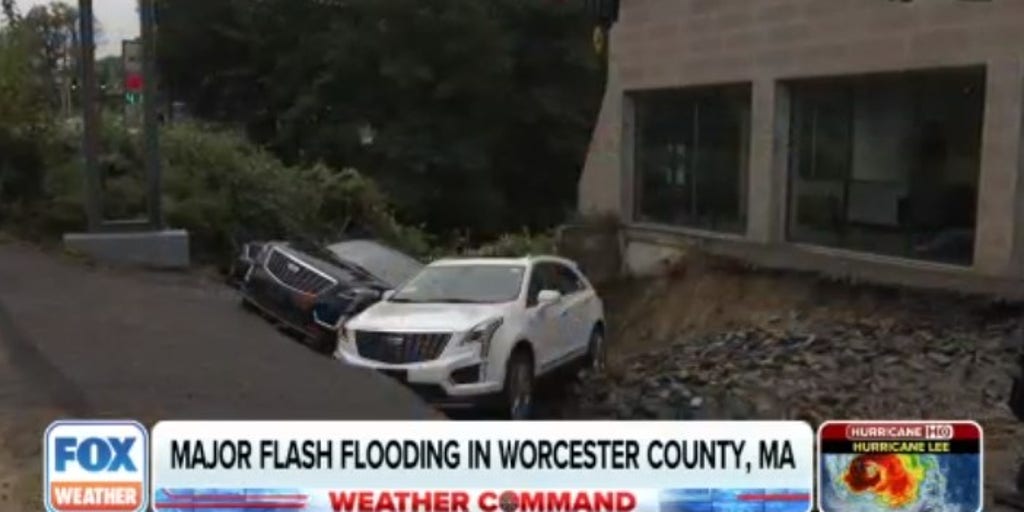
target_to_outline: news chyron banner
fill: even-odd
[[[166,421],[157,424],[151,434],[151,506],[159,511],[235,510],[284,510],[364,512],[511,512],[754,511],[807,512],[812,507],[814,436],[809,424],[793,421],[734,422],[664,421],[413,422],[395,421],[315,422],[259,422]]]
[[[846,422],[826,422],[819,429],[819,510],[826,512],[945,511],[974,512],[982,510],[983,500],[982,429],[977,423],[969,421],[850,421]]]

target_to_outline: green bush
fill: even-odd
[[[161,144],[164,213],[167,225],[189,230],[195,260],[224,268],[230,263],[240,243],[250,240],[293,239],[327,242],[339,240],[353,227],[414,255],[425,256],[431,251],[431,241],[421,229],[401,224],[393,215],[386,196],[373,182],[354,169],[337,170],[321,165],[306,167],[289,167],[234,132],[190,124],[179,124],[162,129]],[[85,228],[82,167],[78,150],[81,132],[71,129],[55,132],[38,142],[50,155],[43,167],[39,202],[24,202],[6,209],[22,235],[45,238]],[[103,151],[97,160],[104,177],[104,216],[109,219],[133,217],[145,212],[145,183],[140,146],[108,116],[103,132]]]
[[[495,241],[467,251],[464,255],[482,257],[516,257],[529,255],[552,254],[556,252],[554,237],[549,233],[535,234],[525,230],[523,232],[502,235]]]
[[[323,242],[340,240],[350,227],[356,226],[401,249],[421,256],[429,250],[429,241],[421,230],[400,224],[394,217],[384,194],[368,179],[353,169],[337,170],[321,165],[309,167],[289,167],[235,133],[185,124],[166,129],[163,134],[162,149],[165,178],[164,198],[167,220],[170,225],[188,229],[195,243],[197,258],[227,264],[240,242],[252,239],[298,238]]]
[[[420,227],[406,225],[396,219],[385,193],[372,181],[354,169],[336,170],[321,164],[305,167],[288,166],[232,131],[191,124],[179,124],[162,129],[161,144],[164,213],[167,225],[189,230],[195,260],[227,268],[241,243],[249,240],[292,239],[322,242],[338,241],[351,231],[366,233],[408,253],[426,259],[454,253],[469,256],[515,256],[556,252],[551,233],[510,233],[475,249],[460,250],[457,243],[440,245]],[[83,183],[78,145],[80,132],[74,129],[58,130],[40,145],[49,149],[40,201],[17,210],[17,217],[25,220],[22,230],[43,236],[84,229]],[[122,218],[143,213],[145,192],[142,156],[138,140],[132,140],[123,129],[107,126],[103,132],[103,152],[98,159],[104,178],[104,211],[107,218]]]
[[[47,164],[48,147],[46,143],[52,132],[51,114],[33,69],[31,57],[34,49],[30,33],[20,27],[0,26],[0,219],[15,217],[41,198],[43,191],[44,171]]]

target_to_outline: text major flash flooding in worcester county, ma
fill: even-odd
[[[152,443],[152,503],[156,510],[175,510],[202,504],[219,495],[232,495],[248,504],[267,504],[284,498],[306,510],[378,510],[446,512],[478,510],[662,510],[667,502],[681,512],[691,506],[752,502],[777,502],[773,510],[805,512],[812,502],[813,464],[813,432],[803,422],[417,422],[217,422],[167,421],[154,426]]]
[[[265,469],[278,470],[301,469],[445,469],[457,467],[462,463],[462,446],[455,440],[371,440],[364,444],[358,440],[261,440],[256,448],[248,439],[208,440],[171,440],[171,469]],[[634,440],[526,440],[471,441],[466,444],[466,465],[472,469],[490,469],[496,466],[511,469],[568,469],[572,470],[661,468],[690,470],[721,467],[743,469],[753,462],[744,458],[746,440],[710,439],[651,441],[644,451],[645,463],[641,463],[641,443]],[[790,443],[784,440],[762,440],[757,443],[758,467],[791,468],[796,464]]]

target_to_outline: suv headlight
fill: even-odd
[[[257,260],[260,264],[265,264],[268,260],[271,253],[272,248],[269,244],[265,244],[260,247],[259,254]]]
[[[478,343],[480,346],[480,353],[481,357],[486,357],[489,351],[492,339],[504,321],[501,317],[483,322],[472,328],[465,336],[461,342],[462,345],[466,345]]]

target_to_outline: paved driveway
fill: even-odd
[[[413,419],[442,417],[400,386],[372,372],[345,367],[310,350],[272,328],[267,322],[241,309],[232,290],[219,283],[192,275],[100,269],[14,243],[0,243],[0,510],[38,510],[40,435],[48,422],[60,417],[127,417],[150,423],[160,418]]]
[[[379,419],[422,418],[437,415],[404,388],[374,373],[346,367],[315,353],[273,329],[267,322],[241,309],[232,290],[216,282],[189,275],[94,269],[20,245],[0,245],[0,346],[20,376],[4,380],[33,388],[29,394],[0,392],[0,405],[30,402],[59,408],[78,415],[202,418]]]

